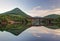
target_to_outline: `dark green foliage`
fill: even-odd
[[[46,26],[47,28],[56,29],[60,29],[60,15],[54,14],[50,14],[52,15],[45,16],[45,18],[52,18],[54,20],[51,21],[53,25],[51,26]]]
[[[29,28],[29,25],[31,25],[31,20],[27,19],[31,17],[20,10],[21,9],[16,8],[12,10],[4,13],[0,14],[0,31],[7,31],[13,33],[14,35],[18,35],[22,32],[28,28]],[[6,23],[6,24],[5,25],[5,23]]]
[[[28,15],[18,8],[16,8],[12,10],[1,14],[3,14],[12,15],[10,14],[14,15],[26,17],[32,17]]]
[[[45,18],[55,18],[53,19],[60,17],[60,15],[54,14],[49,15],[45,16]]]

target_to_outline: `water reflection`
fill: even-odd
[[[17,36],[14,36],[16,35],[9,33],[11,32],[3,31],[4,32],[0,31],[0,41],[60,41],[60,32],[59,31],[60,29],[55,30],[46,28],[47,27],[42,26],[40,27],[31,27],[27,29],[23,32]]]
[[[36,26],[38,27],[34,26],[31,27],[27,24],[23,25],[23,24],[18,23],[16,24],[7,24],[1,25],[0,23],[0,41],[60,41],[60,29],[50,29],[46,27],[42,26]]]
[[[59,34],[60,32],[57,31],[60,30],[60,29],[55,30],[46,28],[47,27],[42,26],[40,27],[32,27],[28,29],[27,29],[25,33],[28,33],[24,35],[24,31],[21,35],[22,37],[23,38],[19,40],[21,41],[60,41],[60,35]]]
[[[1,32],[5,31],[9,32],[15,35],[16,36],[17,36],[22,32],[28,28],[30,27],[30,26],[26,24],[26,25],[21,24],[18,22],[19,23],[11,24],[0,24],[0,31],[3,31]]]

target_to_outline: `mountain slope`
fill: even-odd
[[[1,14],[9,14],[10,16],[10,14],[14,15],[18,15],[26,17],[32,17],[28,15],[18,8],[16,8],[12,10]]]
[[[60,17],[60,15],[54,14],[49,15],[45,16],[45,18],[56,18]]]

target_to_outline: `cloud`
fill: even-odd
[[[34,16],[41,16],[41,17],[52,14],[56,14],[60,15],[60,8],[57,8],[45,10],[44,10],[40,8],[42,7],[39,6],[35,7],[28,11],[29,15]]]
[[[37,37],[40,37],[39,33],[40,34],[50,34],[55,35],[52,37],[55,37],[60,36],[60,29],[50,29],[46,27],[42,26],[38,27],[33,27],[30,29],[32,34]],[[41,17],[52,14],[56,14],[60,15],[60,8],[57,8],[45,10],[44,10],[40,8],[42,7],[39,6],[35,7],[27,12],[32,16],[40,16]]]
[[[60,36],[60,29],[50,29],[43,26],[36,27],[32,26],[30,29],[31,32],[29,32],[33,34],[32,35],[36,37],[41,37],[41,34],[49,35],[53,35],[53,37],[57,38],[55,37]]]

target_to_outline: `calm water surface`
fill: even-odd
[[[47,27],[40,26],[42,27],[31,27],[27,29],[17,36],[16,36],[9,32],[5,31],[1,32],[0,30],[0,41],[60,41],[60,29],[55,30],[46,28]]]

